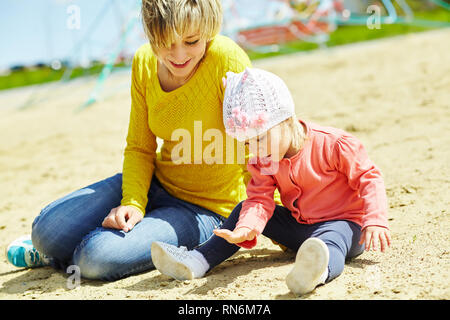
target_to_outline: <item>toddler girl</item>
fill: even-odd
[[[248,171],[253,175],[247,187],[247,199],[237,205],[228,218],[208,241],[195,249],[175,246],[160,242],[153,242],[151,249],[153,262],[160,272],[180,280],[203,277],[212,268],[233,255],[240,247],[251,248],[256,245],[257,237],[262,234],[288,248],[297,251],[294,267],[285,280],[291,292],[301,295],[312,291],[316,286],[330,281],[342,273],[346,259],[356,257],[366,250],[380,248],[383,253],[391,243],[387,220],[387,202],[384,184],[380,171],[368,157],[362,144],[358,139],[346,132],[335,128],[322,126],[296,119],[293,100],[284,82],[277,76],[264,70],[248,68],[240,73],[227,72],[223,111],[224,124],[228,134],[249,145],[250,151],[254,156],[248,164]],[[275,189],[279,190],[283,206],[277,206],[273,199]]]

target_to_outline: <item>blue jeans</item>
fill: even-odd
[[[35,219],[32,225],[32,241],[35,248],[51,258],[52,267],[65,269],[68,265],[76,265],[80,268],[81,276],[85,278],[111,281],[154,268],[151,257],[151,245],[153,241],[161,241],[192,249],[207,241],[213,235],[212,229],[221,226],[225,218],[209,210],[173,197],[163,187],[154,175],[148,194],[148,203],[145,216],[128,234],[121,230],[106,228],[101,226],[103,220],[108,214],[112,208],[119,206],[122,196],[122,175],[118,174],[69,194],[45,207]]]
[[[301,224],[296,221],[287,208],[277,205],[273,215],[267,224],[262,234],[296,252],[303,242],[310,237],[316,237],[324,241],[329,250],[328,278],[325,280],[328,282],[340,275],[344,268],[345,260],[360,255],[364,250],[364,244],[359,245],[359,241],[361,233],[361,229],[359,225],[353,222],[345,220],[336,220],[328,221],[312,224]],[[230,257],[240,249],[240,247],[229,243],[224,239],[214,235],[212,238],[196,250],[201,252],[210,265],[210,270],[214,267]],[[235,207],[230,215],[221,228],[233,231],[239,218],[242,202]]]

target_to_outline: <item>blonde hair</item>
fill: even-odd
[[[184,36],[192,29],[200,31],[200,39],[209,41],[220,32],[222,21],[222,9],[221,0],[142,0],[142,4],[141,13],[144,30],[149,40],[151,46],[153,50],[160,48],[166,48],[170,47],[176,38]]]
[[[304,131],[303,125],[300,123],[296,115],[292,115],[294,116],[290,117],[282,122],[281,121],[281,125],[285,127],[290,129],[292,138],[291,145],[295,148],[296,148],[300,149],[304,144],[307,139],[306,133]]]

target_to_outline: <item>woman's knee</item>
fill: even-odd
[[[136,252],[132,241],[127,244],[126,235],[123,231],[99,227],[85,237],[77,247],[73,254],[72,263],[78,266],[80,271],[81,277],[88,279],[98,280],[113,281],[134,273],[146,270],[154,267],[151,261],[150,248],[140,254]]]
[[[121,189],[121,175],[119,174],[109,178],[73,192],[51,203],[45,207],[35,219],[32,225],[32,241],[35,248],[39,251],[49,256],[58,260],[65,261],[71,259],[74,250],[86,234],[98,227],[111,208],[120,202],[121,195],[117,189]]]
[[[63,250],[66,248],[64,238],[69,230],[64,231],[64,224],[61,223],[62,217],[60,217],[66,213],[63,209],[51,204],[43,209],[37,217],[33,220],[31,231],[31,235],[33,246],[40,252],[48,256],[61,260],[65,260],[70,259],[71,254],[70,250]]]
[[[83,278],[97,280],[106,280],[110,274],[110,268],[109,264],[110,256],[106,249],[104,241],[100,235],[102,228],[98,228],[90,233],[85,237],[83,239],[74,251],[72,260],[73,264],[79,267],[80,273]]]

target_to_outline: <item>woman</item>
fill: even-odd
[[[31,240],[20,238],[8,247],[8,260],[16,266],[27,267],[46,265],[63,268],[73,264],[79,266],[82,278],[114,280],[153,268],[150,249],[153,241],[161,241],[190,248],[199,246],[212,236],[214,228],[220,226],[236,204],[245,198],[245,185],[250,177],[244,164],[217,161],[213,163],[204,158],[208,144],[195,145],[199,130],[217,129],[225,135],[222,119],[222,103],[224,91],[221,81],[227,71],[240,72],[251,64],[248,55],[231,40],[218,34],[221,26],[222,12],[220,0],[142,0],[142,14],[144,29],[150,42],[138,49],[133,59],[131,92],[132,104],[122,173],[74,192],[48,205],[33,222]],[[184,162],[174,161],[179,142],[172,133],[179,128],[190,134],[192,148],[182,150]],[[165,141],[157,154],[156,136]],[[224,146],[224,154],[231,151]],[[238,148],[233,144],[233,152]]]

